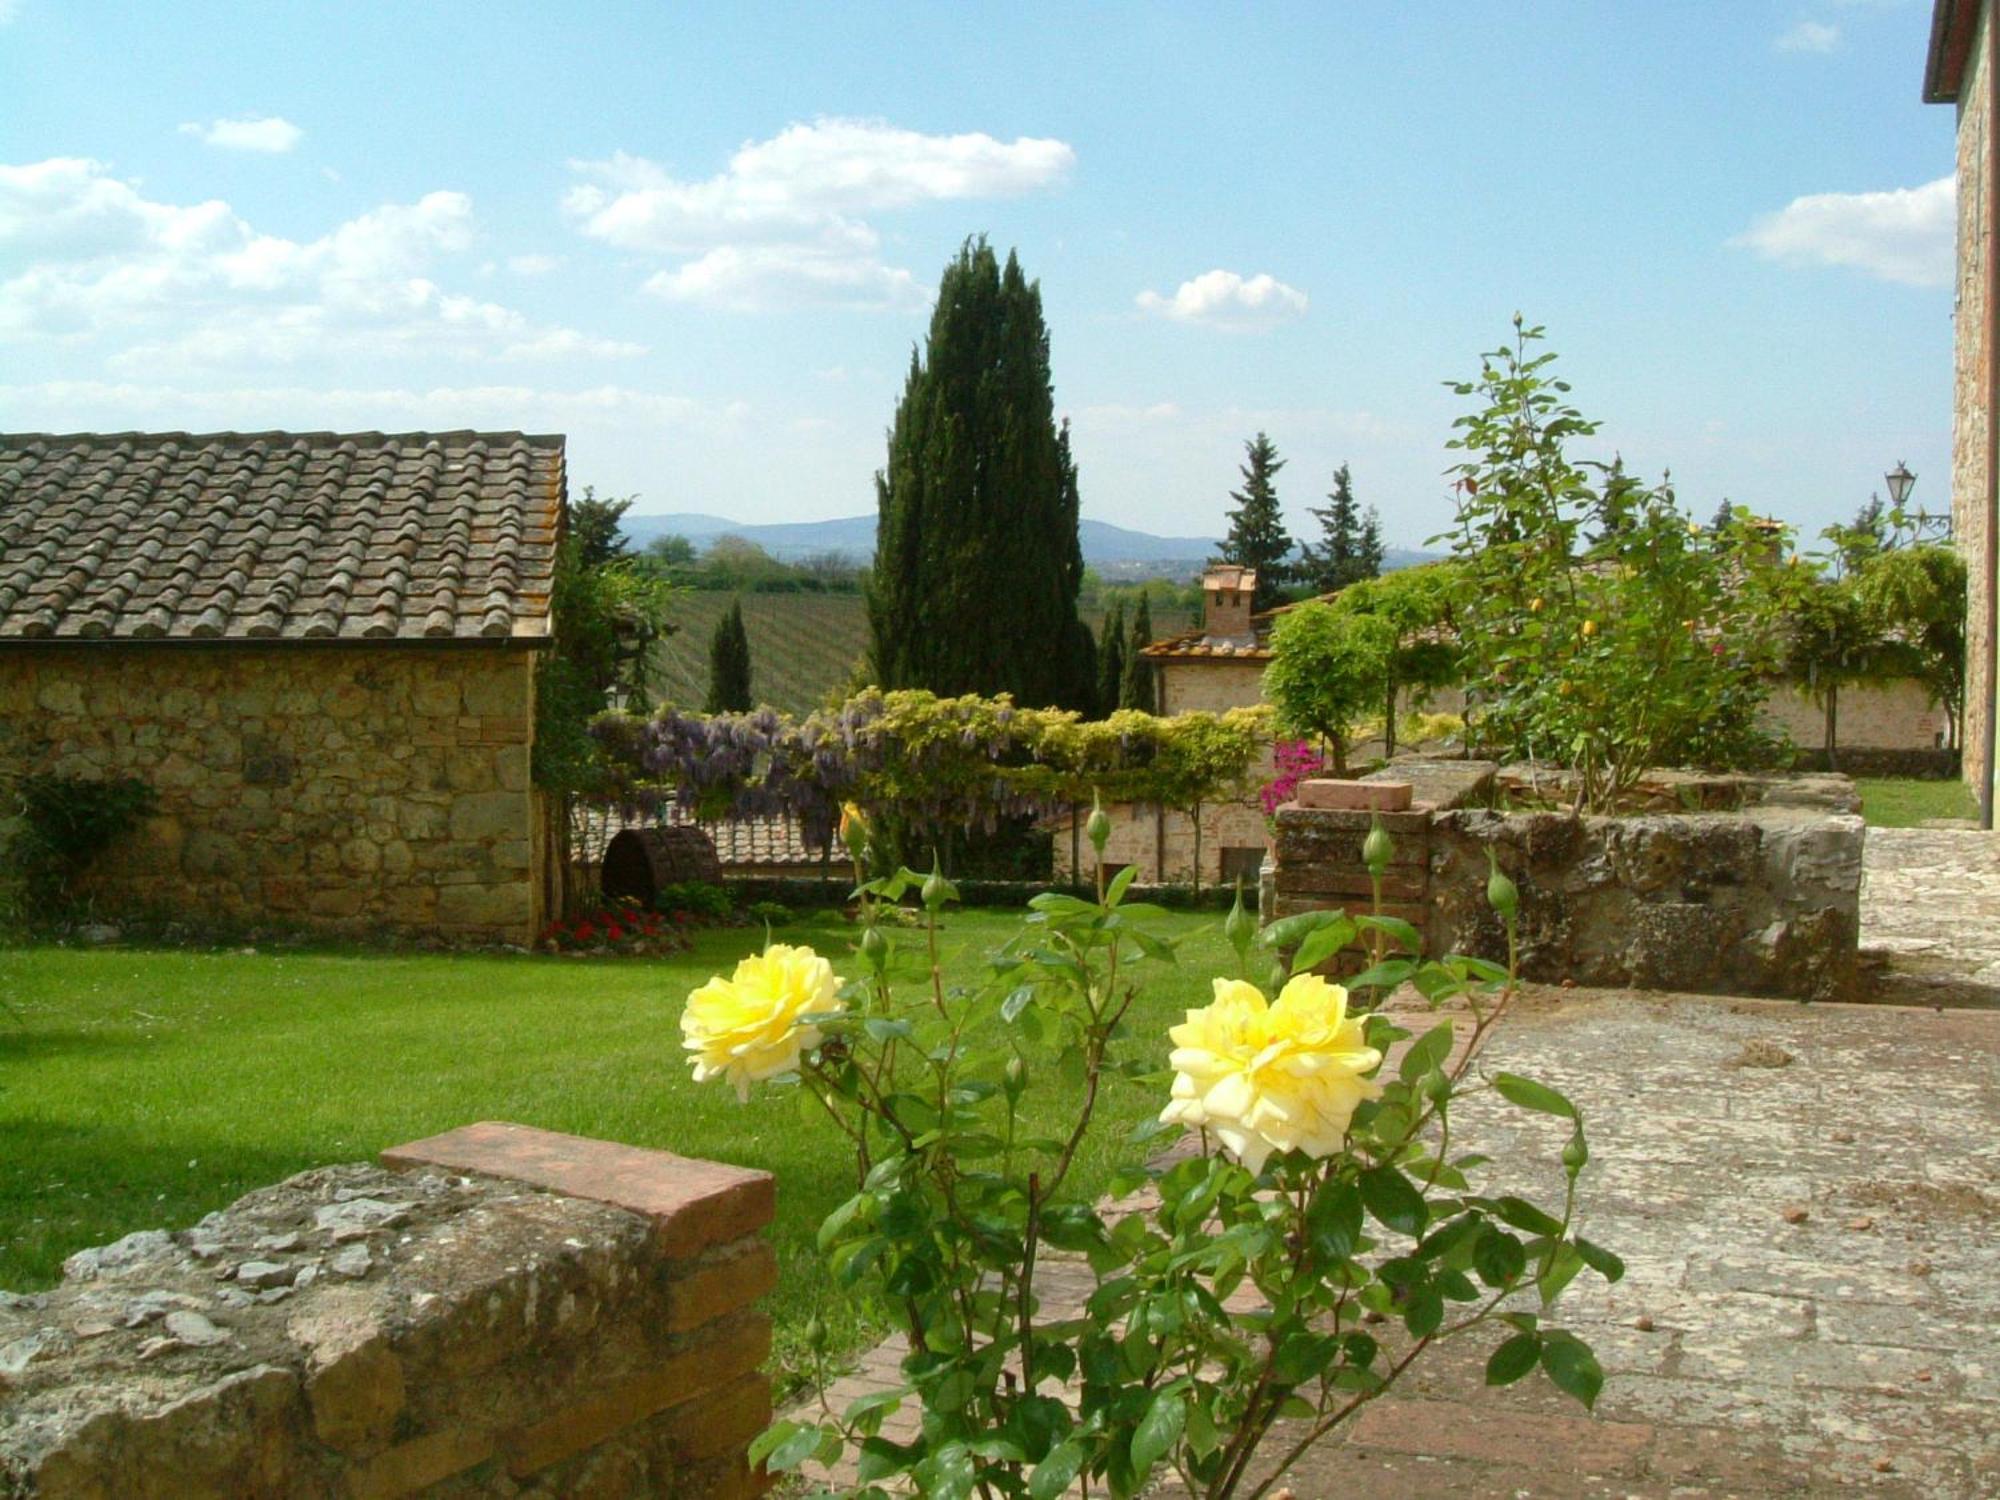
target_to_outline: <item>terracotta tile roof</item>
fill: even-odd
[[[744,868],[798,867],[803,871],[816,871],[823,863],[821,852],[807,847],[797,820],[782,816],[700,822],[678,804],[668,803],[654,815],[627,817],[621,810],[611,807],[580,805],[572,825],[572,856],[584,863],[598,863],[610,838],[627,827],[644,828],[659,823],[677,826],[698,826],[709,836],[725,873]],[[834,869],[841,870],[844,866],[836,859]]]
[[[0,639],[334,640],[547,639],[554,554],[564,492],[564,439],[517,433],[0,434]]]
[[[1267,644],[1267,633],[1261,627],[1254,643],[1212,639],[1198,629],[1152,643],[1142,649],[1140,654],[1151,660],[1202,660],[1267,661],[1273,656]],[[1264,617],[1259,616],[1260,627]]]

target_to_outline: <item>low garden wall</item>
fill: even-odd
[[[1847,998],[1856,984],[1863,827],[1851,782],[1839,776],[1680,778],[1658,800],[1703,808],[1719,797],[1739,805],[1722,810],[1647,812],[1611,817],[1495,810],[1491,762],[1399,763],[1369,779],[1412,781],[1416,799],[1409,811],[1381,815],[1397,848],[1384,888],[1385,908],[1421,929],[1429,952],[1505,958],[1505,928],[1485,900],[1489,849],[1520,890],[1519,936],[1524,977],[1544,982],[1823,999]],[[1372,814],[1287,805],[1278,810],[1276,846],[1266,896],[1266,918],[1323,907],[1367,908],[1371,888],[1359,854]]]
[[[0,1495],[55,1500],[204,1500],[208,1497],[576,1496],[724,1500],[761,1491],[744,1451],[769,1420],[769,1322],[754,1304],[775,1283],[775,1258],[759,1234],[774,1206],[769,1175],[509,1125],[485,1124],[384,1153],[384,1164],[318,1168],[249,1195],[186,1231],[147,1230],[71,1257],[57,1289],[29,1296],[0,1294]]]

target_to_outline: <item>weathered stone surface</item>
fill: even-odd
[[[259,1192],[175,1235],[152,1230],[71,1258],[73,1275],[51,1293],[0,1299],[0,1491],[44,1497],[332,1497],[720,1494],[748,1471],[742,1449],[767,1416],[769,1322],[749,1304],[773,1281],[769,1248],[749,1237],[769,1217],[768,1177],[654,1152],[618,1155],[617,1189],[644,1205],[639,1211],[487,1176],[360,1166],[318,1169]],[[704,1225],[675,1229],[674,1186],[645,1180],[646,1169],[686,1180],[679,1202],[717,1209]],[[737,1210],[765,1188],[761,1212]]]
[[[85,893],[101,911],[129,907],[231,921],[299,923],[336,931],[434,932],[442,922],[458,940],[528,943],[540,926],[535,797],[529,786],[533,655],[506,649],[381,648],[164,650],[139,643],[66,650],[16,642],[0,658],[0,770],[138,776],[159,793],[159,816],[92,865]],[[485,894],[455,896],[449,915],[440,911],[439,889],[449,883],[477,887]]]

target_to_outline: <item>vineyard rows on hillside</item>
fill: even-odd
[[[869,644],[865,603],[859,594],[755,593],[740,596],[751,654],[754,699],[794,715],[807,714],[859,673]],[[723,591],[692,591],[676,595],[669,615],[677,631],[656,648],[653,695],[683,707],[700,708],[708,690],[708,647],[716,624],[735,596]],[[1163,610],[1155,614],[1156,636],[1166,636],[1192,627],[1192,616]],[[1101,614],[1085,612],[1094,633],[1102,627]]]

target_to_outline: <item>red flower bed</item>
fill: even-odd
[[[540,935],[538,946],[544,952],[606,956],[655,956],[686,950],[692,944],[679,925],[628,900],[549,924]]]

